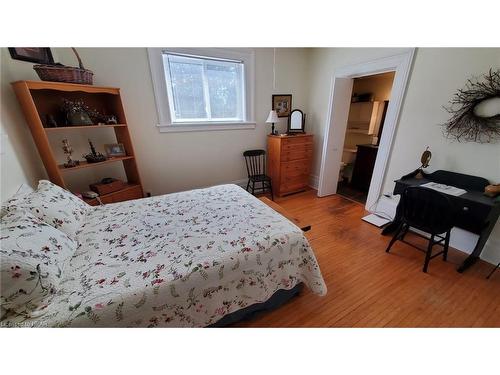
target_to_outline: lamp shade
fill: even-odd
[[[275,123],[279,122],[279,119],[276,111],[275,110],[271,110],[268,117],[266,121],[266,123]]]

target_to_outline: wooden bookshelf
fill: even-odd
[[[130,134],[128,128],[119,88],[41,81],[15,81],[12,85],[22,109],[37,148],[50,180],[63,188],[68,189],[65,179],[68,171],[78,172],[86,168],[96,167],[104,164],[121,162],[127,179],[125,187],[121,190],[101,197],[102,203],[108,203],[139,198],[143,198],[143,190]],[[49,140],[50,134],[59,134],[63,131],[77,132],[84,130],[91,130],[96,133],[92,138],[97,145],[99,145],[99,129],[114,129],[116,142],[124,145],[127,156],[110,158],[105,161],[96,163],[89,163],[80,161],[80,165],[72,168],[65,168],[61,161],[57,162]],[[119,124],[74,126],[46,127],[45,120],[48,113],[53,115],[59,112],[63,97],[69,100],[82,99],[90,108],[94,108],[102,113],[115,115]],[[98,204],[97,199],[84,199],[90,204]],[[89,184],[97,182],[88,180]],[[68,137],[70,144],[72,138]]]
[[[111,125],[93,125],[73,126],[65,126],[49,128],[44,128],[46,132],[59,132],[63,130],[74,130],[91,129],[110,128],[121,127],[125,127],[128,125],[124,124],[115,124]]]
[[[109,163],[118,162],[120,161],[134,159],[134,157],[132,156],[125,156],[123,157],[118,157],[108,158],[107,160],[100,162],[93,163],[89,163],[85,161],[80,161],[80,164],[74,167],[67,168],[62,164],[58,165],[59,169],[63,171],[68,171],[79,170],[77,169],[92,167],[101,165]]]
[[[110,203],[114,203],[126,200],[133,199],[137,199],[137,195],[142,193],[142,189],[141,185],[137,184],[127,184],[124,188],[116,192],[111,193],[99,196],[100,201],[105,204]],[[85,202],[91,205],[96,205],[100,204],[97,199],[93,199],[83,198]],[[123,199],[128,197],[128,199]]]

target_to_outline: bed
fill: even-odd
[[[196,327],[215,326],[240,312],[252,310],[252,306],[265,305],[270,299],[288,291],[295,293],[301,283],[318,295],[326,295],[326,287],[313,252],[301,229],[237,185],[222,185],[214,187],[100,206],[88,210],[74,238],[77,248],[65,264],[57,291],[39,314],[19,315],[5,319],[3,324],[60,327]]]

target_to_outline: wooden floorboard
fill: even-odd
[[[494,266],[481,260],[461,275],[455,269],[467,255],[451,248],[447,263],[440,256],[432,260],[427,274],[422,272],[424,254],[405,244],[398,242],[392,247],[390,255],[384,252],[390,237],[380,236],[380,229],[360,220],[366,214],[363,205],[336,195],[318,199],[314,190],[275,200],[290,214],[312,225],[312,229],[305,234],[315,253],[328,289],[327,295],[323,297],[316,296],[305,287],[300,295],[276,310],[259,314],[251,320],[238,323],[237,327],[500,327],[500,270],[489,280],[484,279]],[[425,247],[424,239],[408,234],[407,240]]]

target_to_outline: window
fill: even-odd
[[[244,96],[244,65],[242,61],[231,61],[165,53],[163,58],[170,110],[173,122],[216,121],[245,121]]]
[[[253,117],[253,53],[246,53],[230,51],[221,49],[205,50],[195,49],[150,49],[149,54],[157,107],[160,121],[160,131],[182,131],[205,130],[238,129],[254,128]]]

